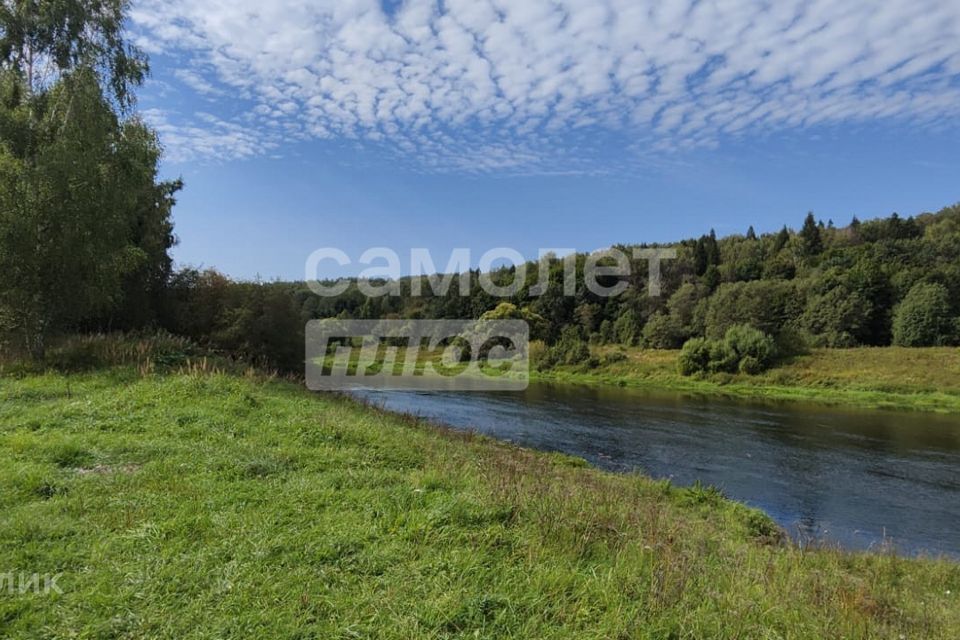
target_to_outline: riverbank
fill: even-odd
[[[949,638],[960,623],[960,565],[947,561],[799,549],[781,541],[768,518],[702,487],[681,489],[645,478],[602,473],[568,457],[536,453],[365,407],[346,398],[308,393],[293,381],[218,373],[208,364],[193,364],[176,373],[155,373],[151,366],[116,367],[99,373],[9,375],[0,379],[0,551],[4,571],[57,576],[60,593],[0,593],[0,635],[21,638],[108,635],[135,638],[250,637],[535,637],[582,638],[637,637]]]
[[[894,348],[819,349],[757,376],[718,374],[699,377],[685,377],[679,374],[677,366],[679,351],[631,349],[623,351],[626,359],[607,358],[621,349],[606,347],[595,351],[601,364],[597,367],[563,367],[533,374],[534,379],[560,382],[624,386],[702,395],[773,401],[803,401],[861,409],[888,409],[960,414],[960,349],[951,348],[908,349]]]

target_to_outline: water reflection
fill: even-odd
[[[524,393],[476,394],[363,392],[361,397],[390,409],[420,415],[460,428],[467,428],[532,447],[576,454],[603,468],[619,471],[639,469],[655,477],[671,478],[677,484],[688,485],[698,480],[721,487],[727,495],[765,510],[798,539],[818,539],[855,549],[871,548],[887,540],[906,553],[922,552],[960,556],[960,418],[896,412],[854,412],[791,404],[775,405],[653,394],[632,390],[537,383]]]

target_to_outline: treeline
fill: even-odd
[[[712,233],[674,245],[678,258],[662,262],[662,296],[649,296],[646,259],[633,261],[629,278],[605,276],[600,283],[608,287],[626,279],[627,289],[616,297],[602,297],[590,292],[583,281],[587,255],[577,255],[576,295],[568,296],[563,291],[564,264],[561,258],[548,260],[549,285],[543,295],[535,295],[540,264],[528,265],[525,285],[511,299],[494,298],[482,288],[478,271],[469,272],[470,294],[462,297],[455,283],[445,295],[435,295],[426,276],[417,288],[409,277],[399,281],[399,295],[371,298],[354,286],[336,297],[318,297],[304,283],[235,283],[215,272],[182,271],[171,278],[162,323],[166,328],[226,350],[236,349],[287,367],[300,366],[303,326],[310,319],[335,317],[359,319],[422,318],[514,318],[529,321],[535,341],[534,357],[543,367],[591,362],[589,344],[615,344],[662,349],[688,347],[687,370],[756,372],[806,348],[899,345],[911,347],[959,344],[960,336],[960,205],[934,213],[905,219],[897,215],[841,227],[808,216],[801,229],[761,235],[752,232],[720,238]],[[507,285],[516,277],[514,268],[494,273],[494,282]],[[635,247],[621,246],[628,256]]]
[[[304,325],[310,320],[324,318],[450,318],[523,319],[530,323],[535,345],[530,352],[537,366],[575,365],[594,366],[604,361],[591,355],[590,344],[685,350],[680,362],[685,372],[760,372],[781,358],[815,346],[897,345],[910,346],[954,345],[960,343],[960,272],[960,207],[954,206],[935,214],[903,219],[897,216],[837,228],[808,219],[804,230],[762,235],[751,233],[723,238],[710,235],[676,244],[677,259],[662,262],[663,296],[648,296],[646,260],[635,261],[624,294],[607,298],[591,294],[583,282],[586,255],[577,256],[577,294],[563,295],[563,259],[549,260],[549,285],[543,295],[530,294],[537,283],[539,265],[528,265],[528,281],[515,297],[505,300],[485,293],[478,272],[470,272],[470,295],[462,297],[454,286],[446,295],[435,295],[424,278],[421,297],[411,295],[411,278],[401,280],[399,296],[367,297],[354,286],[338,297],[318,297],[302,282],[236,282],[212,270],[185,269],[170,274],[154,306],[138,306],[140,316],[129,314],[121,303],[112,314],[89,317],[83,327],[96,330],[158,328],[189,337],[209,348],[286,371],[302,369]],[[493,279],[503,285],[513,280],[514,270],[502,270]],[[612,286],[619,278],[607,276],[604,286]],[[605,360],[621,357],[608,349]]]
[[[420,298],[410,296],[411,280],[402,280],[399,297],[368,298],[355,288],[335,298],[301,297],[304,314],[310,317],[391,318],[478,318],[505,302],[513,306],[518,317],[535,318],[536,337],[554,345],[570,327],[581,340],[668,349],[679,348],[692,337],[723,338],[731,327],[747,324],[785,343],[796,340],[813,346],[842,347],[869,345],[931,346],[956,344],[960,339],[960,206],[951,206],[937,213],[908,218],[897,216],[863,222],[856,220],[842,228],[808,215],[799,232],[784,228],[777,233],[758,235],[751,228],[744,234],[718,238],[714,232],[670,246],[677,250],[677,259],[662,261],[662,296],[647,295],[647,260],[633,260],[624,293],[611,297],[596,296],[583,283],[586,254],[578,255],[576,295],[563,294],[563,259],[549,260],[549,286],[543,295],[530,295],[538,283],[538,264],[529,265],[526,284],[508,301],[491,297],[480,285],[478,272],[470,273],[471,295],[462,298],[454,286],[443,296],[434,295],[425,277]],[[496,276],[504,283],[512,280],[513,270],[505,270]],[[634,246],[619,246],[624,253],[632,256]],[[608,277],[603,286],[611,286],[617,278]]]

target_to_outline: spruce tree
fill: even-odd
[[[801,245],[804,255],[810,257],[818,255],[823,252],[823,243],[820,228],[812,212],[809,212],[805,221],[803,227],[800,233]]]

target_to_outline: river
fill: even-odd
[[[357,392],[362,399],[390,410],[417,415],[461,429],[468,429],[525,446],[577,455],[604,469],[622,472],[635,470],[685,486],[698,481],[720,488],[726,496],[767,511],[796,541],[840,546],[847,549],[866,550],[892,544],[900,553],[960,556],[960,417],[898,412],[852,411],[790,403],[759,403],[651,393],[628,389],[539,383],[520,393]]]

